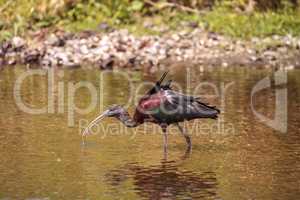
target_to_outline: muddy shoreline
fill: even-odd
[[[217,34],[201,30],[197,28],[191,31],[183,31],[175,33],[165,33],[160,36],[136,36],[130,33],[126,30],[115,30],[111,32],[101,33],[90,31],[86,31],[74,34],[61,31],[57,31],[53,33],[44,33],[40,31],[27,38],[15,37],[8,41],[5,41],[0,44],[0,67],[11,66],[21,64],[28,66],[36,66],[44,68],[54,67],[71,68],[85,67],[87,66],[95,68],[104,69],[122,68],[139,69],[154,71],[163,66],[173,65],[177,63],[185,63],[227,67],[230,66],[237,66],[267,68],[278,68],[291,69],[300,68],[300,38],[296,38],[291,36],[273,36],[266,38],[255,38],[245,41],[238,39],[234,39]]]

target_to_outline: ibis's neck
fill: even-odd
[[[139,123],[138,123],[133,119],[132,118],[128,113],[129,112],[124,112],[122,113],[117,117],[125,126],[130,127],[135,127],[139,125]]]

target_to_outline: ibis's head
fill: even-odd
[[[93,120],[86,128],[83,133],[83,135],[89,134],[88,133],[90,128],[92,127],[105,117],[118,117],[125,111],[123,107],[119,105],[114,105],[110,107],[100,115]]]
[[[111,106],[108,110],[104,111],[106,112],[105,115],[109,117],[117,117],[124,112],[124,108],[122,106],[118,105],[115,105]]]

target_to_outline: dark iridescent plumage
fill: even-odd
[[[177,125],[180,131],[185,138],[190,150],[191,142],[190,138],[186,132],[182,128],[178,123],[187,120],[191,120],[199,118],[207,118],[216,119],[220,111],[216,107],[208,105],[200,101],[198,97],[189,96],[173,91],[171,87],[171,79],[166,84],[162,84],[163,81],[167,74],[168,73],[164,73],[161,78],[158,82],[156,82],[155,86],[148,91],[145,96],[141,98],[135,111],[133,118],[131,118],[127,111],[122,107],[117,105],[110,108],[101,115],[94,120],[90,124],[83,133],[84,135],[88,133],[90,127],[96,123],[105,116],[114,117],[121,121],[128,127],[135,127],[143,123],[147,122],[151,122],[160,125],[164,133],[164,146],[166,151],[167,140],[167,136],[166,131],[168,125],[173,124]]]
[[[216,107],[210,106],[200,101],[199,98],[178,93],[172,90],[170,86],[171,80],[164,85],[161,84],[165,75],[165,73],[159,82],[157,82],[153,88],[140,100],[137,108],[134,115],[134,119],[142,124],[145,121],[150,121],[160,124],[170,124],[198,118],[209,118],[216,119],[220,111]]]

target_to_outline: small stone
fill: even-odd
[[[228,68],[228,63],[226,62],[224,62],[223,61],[222,66],[226,68],[227,66]]]
[[[51,61],[49,60],[48,60],[45,59],[41,61],[41,65],[45,67],[51,67],[52,65]]]
[[[36,49],[30,49],[26,51],[25,51],[22,60],[23,58],[23,62],[26,63],[30,64],[37,63],[39,62],[40,58],[42,55],[40,50]]]
[[[103,22],[98,25],[98,29],[102,31],[109,31],[111,28],[108,23],[104,22]]]
[[[5,56],[5,52],[1,47],[0,45],[0,57],[4,57]]]
[[[247,49],[246,51],[248,52],[246,53],[253,54],[256,52],[252,49]]]
[[[2,43],[1,48],[4,53],[7,53],[11,48],[12,50],[12,43],[10,41],[6,41]]]
[[[278,56],[277,52],[273,51],[265,51],[263,54],[263,56],[267,57],[269,60],[276,60]]]
[[[180,40],[180,36],[176,34],[173,34],[172,37],[173,40],[177,42]]]
[[[258,60],[258,57],[254,56],[250,56],[250,60],[254,62]]]
[[[208,38],[212,40],[216,40],[214,41],[219,40],[218,37],[218,35],[217,34],[213,32],[209,32],[208,34]]]
[[[10,65],[14,65],[18,62],[17,61],[15,57],[11,57],[7,60],[7,64]]]
[[[290,65],[286,67],[286,70],[294,70],[295,68],[295,66],[294,65]]]
[[[277,50],[278,52],[285,53],[288,51],[288,48],[285,46],[281,47],[280,46]]]
[[[61,47],[65,45],[65,43],[64,39],[61,38],[53,34],[51,34],[45,42],[46,45]]]
[[[162,26],[164,25],[160,26],[155,26],[152,28],[155,32],[156,31],[160,33],[164,33],[168,31],[170,29],[166,26]]]
[[[110,69],[111,70],[113,68],[115,61],[113,56],[110,56],[109,58],[100,63],[100,69]]]
[[[133,65],[135,64],[136,59],[135,55],[134,57],[130,57],[128,60],[128,64],[129,63]]]
[[[24,48],[26,44],[25,40],[21,38],[16,36],[17,37],[13,37],[11,41],[12,43],[13,48],[14,46],[15,51],[19,51],[23,48]]]
[[[200,73],[203,73],[204,71],[204,66],[200,65],[199,68]]]
[[[188,26],[192,28],[197,28],[199,26],[198,22],[194,21],[190,22],[189,21]]]
[[[280,36],[278,35],[273,35],[273,39],[276,40],[280,40]]]
[[[150,28],[154,26],[154,22],[153,24],[152,20],[148,19],[145,19],[143,24],[144,28]]]
[[[84,45],[80,47],[80,50],[82,54],[88,54],[89,52],[89,51],[86,45]]]

